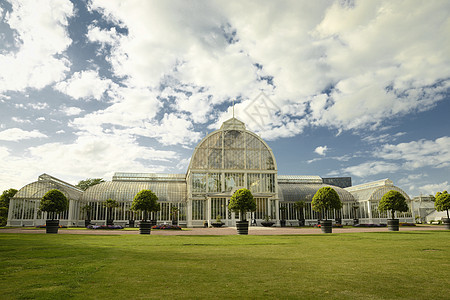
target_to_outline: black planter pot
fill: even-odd
[[[172,225],[178,225],[178,221],[176,220],[172,220]]]
[[[321,227],[322,233],[332,233],[332,220],[322,220],[321,223]]]
[[[261,225],[265,227],[270,227],[274,225],[276,223],[268,221],[264,221],[260,223],[262,224]]]
[[[59,225],[59,220],[46,220],[46,233],[56,234],[58,233]]]
[[[129,220],[129,226],[130,228],[134,228],[135,226],[135,220]]]
[[[286,220],[280,220],[280,226],[282,227],[286,227]]]
[[[353,225],[359,224],[359,219],[355,218],[354,220],[353,218]]]
[[[450,230],[450,218],[442,218],[442,221],[445,227],[445,229],[446,229]]]
[[[157,221],[155,220],[151,220],[149,221],[151,225],[152,226],[153,226],[157,225]]]
[[[236,226],[238,234],[239,235],[248,235],[248,229],[249,225],[248,221],[236,221]]]
[[[114,225],[113,219],[107,219],[106,221],[106,225],[112,225],[110,226]]]
[[[305,226],[305,219],[299,219],[299,226],[301,227]]]
[[[222,227],[224,223],[220,222],[214,222],[210,224],[212,225],[212,226],[216,228]]]
[[[387,222],[388,231],[399,231],[399,219],[388,219]]]
[[[141,221],[139,225],[139,228],[140,234],[151,234],[151,229],[152,225],[151,222],[147,221]]]
[[[85,220],[85,227],[89,226],[91,224],[91,220]]]

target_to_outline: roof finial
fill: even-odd
[[[235,100],[233,98],[233,119],[235,117],[234,108],[235,104]]]

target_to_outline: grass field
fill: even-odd
[[[209,298],[213,299],[246,298],[361,299],[450,299],[450,232],[443,231],[413,232],[351,233],[323,235],[273,236],[198,236],[82,235],[0,234],[0,299],[140,299]]]

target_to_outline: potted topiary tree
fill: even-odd
[[[298,218],[299,223],[299,226],[303,226],[305,225],[304,210],[303,210],[305,206],[306,205],[304,201],[300,200],[299,200],[294,203],[294,209],[296,209],[297,210],[299,214],[298,213],[299,219]]]
[[[281,206],[279,207],[280,215],[280,225],[281,227],[285,227],[286,225],[286,218],[285,214],[286,214],[287,207],[283,206]]]
[[[442,221],[445,226],[445,228],[450,230],[450,219],[449,215],[450,203],[450,194],[446,191],[441,192],[443,193],[438,192],[436,195],[435,200],[435,207],[437,211],[447,211],[447,218],[442,218]]]
[[[92,208],[89,204],[87,204],[83,206],[82,205],[81,210],[86,213],[85,226],[86,227],[90,225],[91,219],[91,213],[90,215]]]
[[[264,221],[261,222],[261,225],[265,227],[272,227],[275,223],[271,221],[271,220],[270,216],[266,215],[264,217]]]
[[[142,190],[138,192],[134,198],[131,208],[132,210],[142,212],[143,214],[143,218],[139,225],[140,230],[140,234],[150,234],[151,230],[152,223],[148,221],[149,213],[160,210],[160,204],[157,202],[158,198],[151,190]]]
[[[52,189],[45,194],[40,201],[40,204],[39,208],[40,210],[48,213],[52,213],[52,219],[46,219],[46,233],[53,233],[57,234],[59,226],[59,220],[54,219],[55,215],[64,211],[68,209],[69,203],[67,197],[60,191],[56,189]]]
[[[216,220],[214,223],[213,221],[211,225],[214,227],[219,228],[217,227],[222,227],[224,223],[222,221],[222,216],[218,215],[217,214]]]
[[[171,212],[170,214],[172,218],[172,225],[178,225],[178,215],[179,211],[178,207],[174,206],[171,207]]]
[[[408,206],[405,197],[399,192],[394,190],[390,190],[382,196],[382,198],[378,206],[378,210],[381,212],[385,212],[390,211],[391,213],[391,219],[388,219],[387,221],[388,231],[399,231],[399,219],[395,219],[395,211],[404,212],[408,211]]]
[[[117,207],[119,207],[119,203],[115,200],[111,199],[107,199],[103,204],[107,209],[107,216],[106,225],[113,225],[114,220],[113,215],[113,209]]]
[[[359,205],[356,203],[354,203],[352,207],[354,212],[353,226],[354,225],[355,225],[359,224],[359,220],[357,216],[357,210],[359,209]]]
[[[325,220],[321,220],[321,229],[323,233],[332,233],[332,220],[327,220],[327,211],[331,209],[338,209],[342,208],[342,203],[337,192],[333,188],[329,187],[322,187],[314,195],[311,203],[313,210],[320,213],[325,212]]]
[[[229,203],[228,208],[236,213],[239,213],[240,217],[240,221],[236,222],[237,231],[239,235],[248,235],[248,227],[249,225],[246,219],[246,213],[250,211],[256,211],[256,203],[250,190],[243,188],[242,189],[236,190],[232,196]]]

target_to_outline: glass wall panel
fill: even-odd
[[[235,187],[244,187],[244,173],[225,173],[225,191],[233,191],[231,190]]]
[[[195,192],[206,192],[206,173],[193,173],[192,176],[192,191]]]
[[[216,149],[210,149],[209,160],[209,168],[212,169],[222,169],[222,149],[220,148]]]
[[[261,192],[268,193],[273,193],[275,190],[275,183],[274,178],[275,180],[274,174],[261,174]]]
[[[267,216],[269,215],[268,210],[268,199],[266,198],[255,198],[256,204],[255,219],[264,219],[267,214]]]
[[[214,220],[218,217],[216,216],[220,216],[222,220],[226,218],[228,210],[227,207],[227,202],[226,198],[211,198],[211,213],[210,217],[213,221]]]
[[[205,207],[206,209],[205,201],[203,200],[192,200],[192,219],[195,220],[204,220],[205,214]]]
[[[247,175],[247,185],[249,190],[253,193],[257,193],[261,192],[261,185],[260,174],[251,174],[251,173]]]
[[[274,162],[270,152],[267,150],[263,150],[261,151],[262,159],[262,168],[268,170],[274,170]]]
[[[225,149],[224,152],[225,157],[224,164],[225,169],[243,169],[245,168],[244,161],[244,152],[243,150],[229,149]]]
[[[221,173],[210,173],[208,176],[208,191],[211,192],[221,192],[222,190],[222,184],[221,177],[222,179]]]
[[[256,170],[261,169],[261,154],[260,156],[261,151],[259,150],[247,150],[246,153],[246,168],[248,169],[252,169]]]

